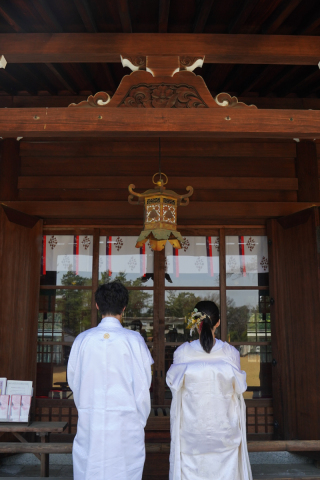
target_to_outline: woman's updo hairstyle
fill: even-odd
[[[203,320],[202,327],[200,335],[200,343],[202,347],[206,353],[210,353],[213,347],[214,343],[213,335],[212,334],[212,330],[218,322],[220,317],[219,310],[217,306],[214,302],[210,301],[201,301],[196,304],[195,308],[200,312],[207,315]]]

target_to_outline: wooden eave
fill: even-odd
[[[0,136],[5,137],[80,137],[85,135],[91,137],[112,137],[116,136],[155,137],[186,136],[190,137],[231,138],[305,138],[314,139],[320,137],[320,117],[318,111],[306,110],[279,110],[237,109],[220,107],[213,109],[139,109],[139,115],[137,109],[111,108],[90,108],[86,109],[58,108],[24,108],[0,109]]]

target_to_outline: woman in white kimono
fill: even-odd
[[[192,331],[197,328],[200,334],[200,339],[190,343],[186,342],[175,351],[174,362],[167,374],[167,383],[172,392],[171,421],[170,480],[252,480],[252,476],[247,449],[246,436],[245,403],[242,395],[246,388],[246,373],[240,369],[240,353],[232,346],[215,338],[215,331],[220,324],[218,307],[211,301],[201,301],[197,305],[189,320],[188,328]]]

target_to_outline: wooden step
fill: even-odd
[[[248,448],[249,452],[278,452],[282,451],[293,452],[300,452],[305,451],[309,452],[314,451],[320,451],[320,440],[300,441],[295,440],[293,441],[258,441],[248,442]],[[35,453],[39,454],[44,453],[50,453],[54,454],[59,453],[72,453],[72,443],[29,443],[7,442],[0,442],[0,453]],[[146,443],[146,449],[147,453],[160,453],[169,454],[170,450],[170,443]]]

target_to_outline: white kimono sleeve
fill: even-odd
[[[170,428],[171,438],[170,461],[170,465],[169,480],[181,480],[181,467],[180,444],[180,429],[181,407],[182,400],[181,391],[184,381],[184,376],[187,368],[187,364],[172,364],[167,374],[166,381],[172,393],[172,400],[170,412]]]
[[[234,382],[234,386],[235,392],[238,396],[239,408],[239,419],[241,434],[242,439],[240,449],[241,449],[240,456],[240,476],[241,480],[252,480],[252,473],[249,458],[247,446],[246,425],[246,405],[244,400],[243,395],[247,388],[246,377],[246,373],[241,370],[240,363],[240,356],[238,352],[231,356],[234,364],[233,370],[235,378]]]
[[[81,383],[79,362],[81,361],[80,356],[80,352],[81,342],[80,338],[76,338],[72,346],[68,362],[67,369],[67,378],[68,384],[72,391],[76,407],[78,407],[78,403],[79,399]]]
[[[142,363],[142,371],[140,376],[140,380],[138,384],[135,388],[136,396],[136,402],[137,408],[143,423],[145,427],[145,425],[150,414],[151,406],[150,393],[150,389],[152,377],[151,372],[151,366],[154,362],[152,358],[148,348],[143,338],[141,336],[140,348]]]

